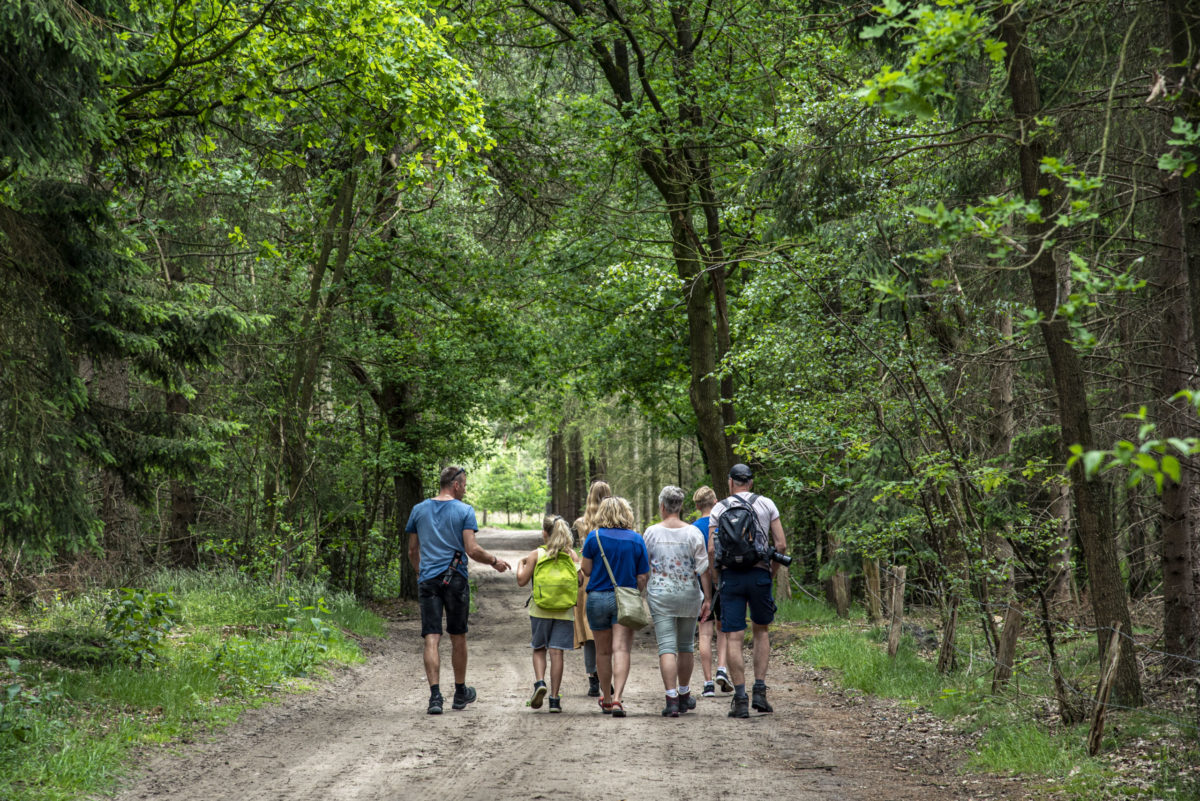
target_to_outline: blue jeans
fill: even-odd
[[[593,631],[609,631],[617,621],[617,607],[615,595],[615,591],[587,592],[586,611],[589,625]]]

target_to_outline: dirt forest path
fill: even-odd
[[[728,696],[699,700],[696,711],[674,720],[661,717],[662,691],[652,633],[638,632],[626,702],[630,716],[623,720],[600,715],[595,699],[587,698],[581,651],[568,653],[561,716],[525,706],[532,685],[525,590],[516,586],[514,575],[471,564],[478,587],[478,611],[470,619],[468,683],[478,688],[479,700],[464,710],[431,717],[424,712],[428,693],[420,658],[418,619],[392,622],[390,634],[365,665],[346,671],[316,691],[255,710],[205,743],[183,746],[151,757],[119,799],[319,801],[407,799],[507,801],[534,799],[617,801],[767,798],[810,799],[946,799],[1022,797],[1018,784],[970,780],[954,774],[956,754],[938,751],[901,754],[862,708],[834,702],[777,652],[767,679],[776,713],[739,721],[727,718]],[[538,542],[535,532],[483,531],[480,543],[512,564]],[[443,643],[443,685],[452,684],[447,642]]]

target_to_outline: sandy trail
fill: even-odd
[[[630,716],[623,720],[601,715],[594,699],[587,698],[581,651],[568,653],[561,716],[526,708],[533,680],[528,647],[527,589],[517,588],[514,577],[472,563],[479,609],[471,618],[469,683],[477,688],[480,699],[463,711],[426,716],[427,687],[420,659],[419,620],[394,621],[389,637],[367,664],[344,672],[317,691],[250,712],[209,741],[152,757],[119,799],[236,800],[414,799],[504,801],[547,798],[646,801],[741,798],[838,799],[944,799],[994,796],[1005,791],[973,783],[969,795],[963,780],[950,774],[954,755],[939,753],[916,760],[869,744],[874,724],[858,709],[834,706],[776,652],[767,681],[776,713],[739,721],[727,718],[728,696],[699,700],[696,711],[677,719],[661,718],[662,690],[652,632],[637,633],[626,703]],[[512,564],[538,542],[536,533],[483,531],[479,541]],[[447,641],[443,643],[442,686],[452,684]]]

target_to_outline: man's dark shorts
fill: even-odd
[[[468,629],[469,589],[467,578],[455,571],[449,582],[445,584],[442,576],[419,583],[418,594],[422,625],[421,635],[436,634],[443,634],[442,622],[443,609],[446,617],[446,632],[452,635],[466,634]]]
[[[745,572],[722,571],[720,592],[722,632],[730,633],[744,631],[746,627],[746,611],[749,606],[751,622],[760,625],[767,625],[773,622],[776,606],[773,599],[773,587],[770,572],[759,568],[755,568]]]

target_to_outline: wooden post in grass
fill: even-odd
[[[891,625],[888,643],[888,656],[894,658],[898,649],[903,621],[903,604],[907,569],[906,566],[892,566],[893,579],[892,586],[891,615]]]
[[[955,667],[956,647],[956,639],[958,615],[961,599],[956,591],[952,596],[949,615],[939,651],[939,656],[937,664],[938,673],[947,674]]]
[[[871,624],[878,625],[883,622],[882,599],[879,564],[878,560],[864,558],[862,562],[866,585],[865,596],[866,608]]]
[[[1121,622],[1115,622],[1112,627],[1112,633],[1106,654],[1106,663],[1097,690],[1088,739],[1088,754],[1094,756],[1099,752],[1104,728],[1104,720],[1109,696],[1116,673],[1121,645],[1120,634]]]
[[[993,695],[1002,692],[1007,685],[1012,676],[1015,659],[1015,653],[1022,623],[1021,609],[1014,600],[1009,606],[1004,616],[1003,627],[999,640],[993,677],[992,690]]]

